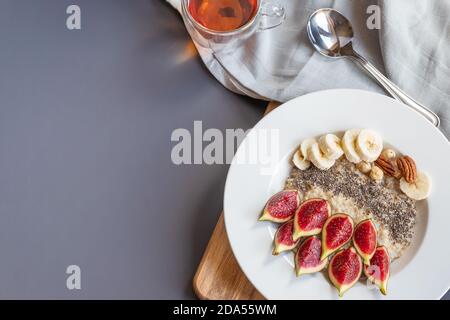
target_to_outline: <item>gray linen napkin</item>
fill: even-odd
[[[226,87],[235,92],[248,95],[256,98],[283,102],[303,94],[319,90],[338,88],[354,88],[380,92],[384,92],[374,81],[351,62],[345,59],[331,60],[315,52],[309,42],[306,32],[306,25],[309,15],[318,8],[329,7],[337,9],[350,19],[355,31],[354,48],[364,56],[409,94],[436,112],[442,119],[441,129],[450,138],[450,42],[450,1],[446,0],[378,0],[277,0],[283,3],[287,11],[286,21],[278,28],[258,33],[248,40],[232,55],[218,55],[219,62],[206,50],[200,50],[201,58],[212,74]],[[367,29],[367,8],[371,5],[379,5],[381,9],[381,29]],[[180,0],[168,0],[179,11]]]

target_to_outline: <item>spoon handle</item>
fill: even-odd
[[[386,77],[374,66],[363,57],[354,51],[346,56],[350,58],[356,62],[378,81],[382,87],[396,99],[415,110],[426,118],[434,125],[439,128],[440,123],[440,119],[435,113],[412,98]]]

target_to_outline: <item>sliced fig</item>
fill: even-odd
[[[282,252],[294,249],[296,247],[300,240],[294,241],[292,237],[293,237],[293,228],[294,224],[292,219],[279,227],[276,232],[274,238],[274,244],[273,255],[277,255]]]
[[[370,260],[374,254],[377,246],[377,233],[375,225],[371,219],[367,219],[360,222],[355,228],[353,238],[353,243],[356,250],[362,258],[365,265],[370,265]]]
[[[381,292],[385,295],[387,294],[387,285],[390,273],[390,259],[389,254],[387,250],[384,246],[378,246],[373,256],[370,261],[370,266],[364,266],[364,272],[370,281],[374,283],[379,287]]]
[[[362,271],[362,260],[361,258],[353,247],[341,250],[332,257],[328,270],[329,279],[338,290],[340,297],[357,282],[361,275]]]
[[[298,277],[302,274],[306,274],[318,272],[325,268],[328,259],[320,260],[321,250],[321,240],[316,236],[311,236],[304,241],[299,247],[296,253],[294,258],[295,262],[296,273]]]
[[[343,213],[339,213],[333,215],[327,219],[323,227],[322,236],[322,253],[321,258],[322,260],[331,254],[336,251],[349,242],[352,237],[353,233],[354,227],[353,219],[348,215]]]
[[[286,222],[292,219],[300,203],[299,195],[297,190],[284,190],[272,196],[268,201],[259,220],[262,221],[270,221],[280,223]]]
[[[310,199],[302,203],[295,213],[294,222],[294,240],[298,239],[301,237],[319,234],[322,230],[324,224],[330,215],[331,210],[329,204],[327,200],[318,198],[313,198],[315,199]]]

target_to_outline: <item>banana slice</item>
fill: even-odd
[[[300,170],[305,170],[309,168],[311,164],[312,163],[308,160],[305,160],[305,159],[302,154],[300,149],[298,149],[294,154],[292,161],[296,167]]]
[[[308,158],[315,166],[321,170],[327,170],[333,166],[335,162],[335,160],[330,159],[325,156],[322,152],[319,147],[319,144],[316,142],[310,146],[307,152],[308,152]]]
[[[356,149],[356,141],[361,131],[360,129],[352,129],[346,131],[342,139],[341,144],[343,150],[346,157],[348,161],[356,164],[362,161],[362,160],[358,153]]]
[[[300,149],[302,155],[304,159],[304,160],[308,160],[308,150],[312,144],[316,143],[317,142],[316,139],[310,138],[309,139],[305,139],[301,144]]]
[[[425,199],[430,195],[431,189],[431,185],[432,185],[430,177],[426,174],[422,172],[418,171],[417,174],[417,179],[415,183],[409,183],[403,178],[401,178],[400,183],[400,189],[410,198],[414,200],[421,200]]]
[[[361,159],[367,162],[373,162],[378,159],[383,149],[383,141],[380,135],[376,132],[367,129],[363,129],[359,134],[356,141],[356,149]]]
[[[326,157],[330,159],[335,160],[339,159],[344,153],[344,152],[341,146],[341,142],[340,138],[333,134],[326,134],[320,138],[318,142],[320,150],[321,150]]]

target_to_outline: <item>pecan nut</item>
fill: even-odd
[[[375,162],[375,163],[384,173],[388,175],[396,178],[400,178],[402,176],[402,172],[399,169],[395,161],[392,160],[387,158],[383,155],[381,155]]]
[[[417,170],[415,162],[411,157],[407,156],[404,156],[397,159],[397,165],[403,176],[408,183],[414,183],[417,179]]]

